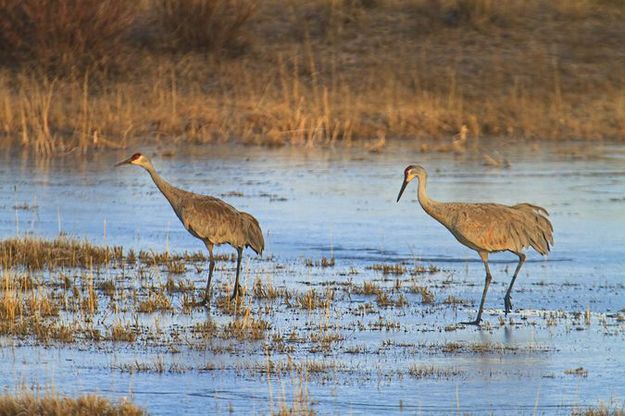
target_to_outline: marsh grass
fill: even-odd
[[[6,268],[22,267],[31,270],[66,268],[74,268],[78,267],[85,268],[108,265],[121,262],[123,257],[123,251],[121,247],[102,247],[93,245],[87,242],[65,237],[59,237],[53,240],[46,240],[29,237],[20,237],[0,240],[0,263]]]
[[[335,293],[333,289],[327,288],[324,294],[320,294],[315,288],[312,288],[307,291],[301,294],[296,296],[296,304],[299,308],[309,310],[318,309],[328,309],[333,302]]]
[[[132,343],[137,339],[137,335],[135,330],[128,324],[123,324],[120,320],[116,320],[110,328],[109,333],[109,339],[112,341],[124,342],[128,342]]]
[[[572,375],[585,378],[588,376],[588,370],[582,367],[572,369],[568,369],[564,371],[564,374],[568,375]]]
[[[424,304],[433,304],[435,300],[435,296],[433,292],[428,288],[424,286],[414,284],[410,287],[410,291],[413,293],[421,295],[421,302]]]
[[[263,281],[259,278],[257,278],[254,283],[252,293],[255,299],[265,299],[272,300],[284,296],[288,296],[286,289],[280,289],[274,287],[271,281],[267,281],[267,283],[263,285]]]
[[[479,145],[480,137],[532,138],[541,140],[622,138],[625,134],[625,72],[619,62],[624,35],[621,29],[625,8],[621,3],[599,0],[512,1],[470,0],[409,0],[365,2],[316,0],[308,2],[225,0],[195,0],[190,3],[171,0],[151,0],[129,17],[125,10],[109,11],[101,19],[114,19],[114,25],[86,25],[82,19],[67,25],[68,12],[61,20],[48,19],[39,27],[23,21],[14,35],[29,40],[31,30],[41,31],[36,39],[54,40],[54,26],[94,30],[83,39],[93,39],[70,53],[62,53],[44,44],[35,47],[52,57],[32,53],[24,40],[12,43],[13,56],[30,55],[37,63],[56,59],[70,77],[24,65],[0,70],[0,130],[5,144],[31,148],[43,155],[102,148],[123,148],[137,140],[167,138],[177,143],[205,143],[222,140],[279,145],[288,144],[314,146],[381,137],[447,141],[466,125],[469,150]],[[80,16],[89,16],[97,1],[80,2]],[[88,71],[80,61],[92,51],[98,51]],[[114,56],[121,60],[123,70],[114,71],[106,58]],[[227,50],[224,58],[196,51],[201,50]],[[167,51],[157,46],[166,43],[176,46]],[[165,34],[172,42],[162,42]],[[57,3],[45,0],[47,7]]]
[[[156,311],[169,311],[173,309],[170,299],[161,291],[152,291],[148,296],[148,298],[142,301],[138,304],[137,311],[141,313],[152,313]]]
[[[243,316],[228,323],[223,329],[222,336],[224,339],[235,338],[239,340],[250,340],[255,341],[264,339],[267,331],[271,328],[271,325],[265,320],[255,318],[251,316],[251,310],[248,308],[244,311]]]
[[[369,267],[369,268],[373,270],[381,272],[385,275],[403,275],[407,270],[405,266],[401,264],[375,264]]]
[[[367,295],[378,295],[382,293],[382,289],[376,282],[365,280],[361,286],[354,286],[352,289],[352,293]]]
[[[130,249],[125,257],[122,247],[94,245],[86,241],[66,236],[60,236],[52,240],[46,240],[33,237],[18,237],[0,240],[0,263],[6,268],[21,267],[30,270],[40,270],[44,269],[53,270],[61,268],[90,268],[107,266],[116,267],[126,264],[134,265],[138,262],[146,266],[159,267],[174,275],[183,274],[187,271],[187,265],[197,265],[208,261],[202,252],[160,253],[149,251],[141,251],[137,254]],[[217,262],[237,260],[231,255],[219,255],[214,258]]]
[[[79,415],[124,416],[142,416],[146,414],[141,408],[127,401],[113,402],[107,398],[96,395],[86,395],[75,398],[65,397],[55,393],[50,392],[42,393],[35,393],[28,391],[24,391],[14,394],[10,394],[4,393],[0,398],[0,415],[19,415],[30,416],[41,415],[54,416]]]
[[[330,267],[334,267],[336,263],[335,264],[335,259],[332,255],[331,257],[322,256],[321,260],[317,261],[312,260],[314,259],[309,258],[305,259],[305,265],[308,267],[320,267],[325,268]]]
[[[610,407],[606,405],[600,405],[596,407],[591,407],[583,409],[576,409],[570,414],[573,416],[625,416],[625,409],[621,408],[616,408]]]
[[[419,379],[428,378],[442,379],[449,378],[462,375],[463,373],[461,370],[453,368],[441,368],[420,364],[411,364],[408,369],[408,373],[411,377]]]

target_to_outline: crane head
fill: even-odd
[[[405,168],[404,173],[404,180],[401,188],[397,198],[398,203],[405,189],[410,182],[416,177],[426,174],[425,169],[420,166],[416,165],[410,165]]]
[[[142,165],[142,162],[147,159],[140,153],[135,153],[129,158],[119,162],[114,166],[117,167],[126,164],[133,164]]]

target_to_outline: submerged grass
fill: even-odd
[[[612,408],[608,406],[604,405],[600,405],[600,406],[583,409],[576,409],[570,414],[573,416],[625,416],[625,409],[621,408]]]

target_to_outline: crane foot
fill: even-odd
[[[240,296],[238,295],[242,295],[243,294],[243,290],[240,284],[238,284],[235,288],[233,294],[232,294],[230,299],[231,301],[234,300]]]
[[[512,311],[512,306],[511,297],[510,295],[506,295],[504,298],[505,314],[506,315]]]

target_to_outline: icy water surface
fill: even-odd
[[[182,188],[219,197],[258,218],[265,232],[266,252],[261,260],[246,252],[243,280],[248,292],[239,309],[224,301],[234,276],[234,263],[218,263],[211,311],[185,307],[186,296],[200,295],[207,265],[187,263],[186,272],[170,275],[162,265],[113,267],[95,272],[96,286],[107,279],[116,282],[116,294],[109,297],[99,290],[99,309],[90,321],[105,333],[117,321],[137,326],[138,338],[131,342],[80,340],[68,343],[7,336],[1,339],[0,384],[9,390],[18,385],[49,387],[69,395],[95,391],[110,397],[130,397],[153,414],[266,413],[285,407],[322,414],[450,414],[570,414],[573,409],[605,403],[621,406],[625,397],[625,147],[568,145],[532,148],[512,145],[499,150],[512,164],[508,169],[484,167],[482,154],[426,154],[394,144],[378,155],[359,149],[302,150],[214,146],[177,150],[173,157],[163,158],[160,150],[145,150],[165,179]],[[205,246],[186,232],[145,171],[131,165],[115,169],[111,165],[133,151],[76,162],[72,157],[44,162],[6,155],[0,170],[3,201],[0,205],[0,231],[5,238],[28,234],[52,238],[63,232],[96,243],[157,252],[201,251]],[[548,259],[530,251],[513,293],[514,313],[503,318],[503,296],[517,257],[504,253],[490,256],[494,279],[486,302],[485,325],[480,329],[456,324],[475,316],[483,283],[483,267],[476,253],[460,245],[447,230],[424,213],[416,200],[416,183],[410,184],[400,203],[395,202],[407,163],[420,163],[429,170],[429,196],[444,201],[532,202],[549,209],[557,243]],[[138,313],[129,299],[148,297],[169,279],[177,284],[187,281],[198,290],[168,292],[172,310]],[[226,335],[236,322],[267,324],[253,334],[245,327],[241,337]],[[59,319],[75,322],[77,316],[62,313]],[[198,333],[198,322],[214,329]],[[218,253],[227,255],[233,250],[223,246]],[[85,273],[78,270],[65,270],[68,275]]]

